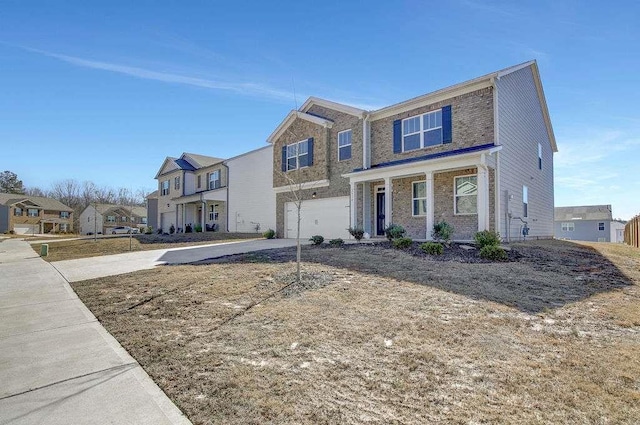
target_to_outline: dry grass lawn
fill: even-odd
[[[284,250],[233,257],[211,264],[169,267],[73,284],[75,291],[110,331],[195,424],[245,424],[474,423],[637,423],[640,416],[640,251],[625,246],[608,244],[579,245],[548,240],[516,247],[523,257],[512,263],[468,264],[413,257],[405,253],[366,246],[338,248],[304,247],[305,287],[290,286],[294,264],[289,261],[294,251]]]
[[[207,232],[200,233],[165,235],[140,235],[112,237],[100,237],[96,239],[85,239],[66,241],[50,241],[48,256],[42,258],[49,262],[123,253],[159,249],[176,248],[186,246],[194,246],[208,244],[214,244],[218,242],[228,242],[233,240],[250,239],[260,236],[255,234]],[[32,247],[36,253],[40,254],[41,243],[33,243]]]

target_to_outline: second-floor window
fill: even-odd
[[[339,161],[345,160],[351,158],[351,148],[352,130],[347,130],[338,133],[338,157]]]
[[[23,209],[19,207],[15,207],[14,211],[14,215],[17,216],[22,216],[23,214]]]
[[[67,219],[70,217],[70,213],[67,211],[61,211],[60,214],[60,218]]]
[[[27,211],[28,218],[29,217],[37,217],[39,216],[39,212],[38,209],[29,208]]]
[[[454,188],[455,192],[454,201],[454,210],[456,215],[473,214],[477,214],[477,176],[472,175],[470,176],[459,176],[454,179]]]
[[[128,221],[128,217],[124,216],[121,217],[121,222],[126,222]]]
[[[176,190],[180,189],[180,177],[175,177],[174,182],[174,189]]]
[[[142,217],[140,220],[141,224],[145,224],[146,226],[147,222],[147,217]]]
[[[197,188],[200,189],[201,187],[202,180],[201,175],[198,175],[197,178]]]
[[[541,171],[542,169],[542,146],[539,142],[538,144],[538,167]]]
[[[308,144],[308,140],[304,140],[296,143],[291,144],[286,146],[286,159],[287,165],[286,170],[288,171],[298,169],[309,165]]]
[[[220,170],[217,170],[210,173],[209,176],[208,188],[209,190],[216,189],[221,187],[220,172]]]
[[[109,222],[114,222],[116,221],[116,217],[110,215],[106,217],[106,221]]]
[[[169,195],[170,188],[169,185],[169,180],[166,180],[161,182],[161,195],[166,196],[164,195]]]
[[[523,190],[522,194],[523,200],[522,198],[523,204],[523,217],[528,217],[528,188],[527,186],[523,186]]]
[[[440,109],[426,114],[408,118],[402,121],[402,151],[409,151],[431,146],[443,144],[442,119],[442,111]]]

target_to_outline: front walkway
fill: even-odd
[[[0,240],[0,383],[0,424],[191,424],[188,420],[136,362],[102,326],[78,298],[65,280],[51,265],[40,259],[26,242],[14,239]]]

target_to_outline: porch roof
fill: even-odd
[[[205,201],[227,201],[227,187],[217,189],[199,192],[189,195],[182,196],[171,199],[177,203],[197,203]]]

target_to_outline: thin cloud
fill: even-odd
[[[195,77],[173,73],[169,73],[124,65],[87,59],[44,51],[31,48],[25,48],[26,50],[63,61],[76,66],[113,72],[131,76],[137,78],[177,84],[181,84],[215,90],[231,91],[244,95],[262,97],[280,100],[292,101],[293,96],[290,92],[273,88],[264,84],[251,82],[227,82]]]

